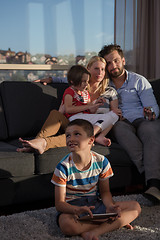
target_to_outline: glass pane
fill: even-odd
[[[0,64],[23,64],[43,64],[66,65],[72,65],[76,63],[85,64],[91,56],[97,54],[104,44],[113,43],[114,39],[114,0],[13,0],[1,0],[0,29],[1,34],[0,57]]]
[[[61,56],[68,56],[68,62],[73,62],[72,57],[79,55],[84,56],[85,54],[99,51],[103,44],[113,42],[114,24],[114,0],[24,0],[26,1],[18,0],[5,0],[1,2],[0,26],[1,38],[1,50],[11,50],[10,55],[14,57],[14,52],[17,53],[17,63],[19,57],[19,62],[27,62],[30,60],[36,63],[44,63],[48,54],[53,57],[58,57],[61,61]],[[31,53],[31,58],[26,59],[19,55],[27,52],[29,56]],[[1,62],[5,62],[4,58]],[[65,57],[64,58],[64,64],[65,62]]]

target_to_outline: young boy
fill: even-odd
[[[130,222],[137,218],[141,211],[141,209],[138,203],[134,201],[114,202],[112,198],[109,186],[109,178],[114,175],[109,162],[106,157],[92,151],[91,148],[94,142],[94,133],[92,124],[86,120],[76,119],[69,123],[66,129],[66,144],[71,153],[66,156],[62,160],[57,166],[53,175],[52,181],[55,185],[55,206],[58,212],[57,217],[57,221],[63,233],[70,236],[79,235],[86,240],[98,240],[100,235],[113,230],[126,226],[132,229]],[[92,218],[93,213],[105,213],[108,212],[114,212],[118,213],[118,216],[110,219],[111,222],[104,221],[104,222],[97,223],[89,221],[79,221],[79,217],[85,214],[89,214]]]

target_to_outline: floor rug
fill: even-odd
[[[28,211],[7,216],[0,216],[0,239],[3,240],[69,240],[79,240],[83,238],[79,237],[65,237],[60,231],[56,224],[56,220],[55,215],[56,211],[54,207],[50,207],[52,208],[30,211]],[[153,203],[144,197],[140,194],[136,195],[132,195],[120,196],[113,197],[115,201],[132,200],[137,200],[140,204],[142,208],[142,214],[132,223],[135,227],[134,230],[129,230],[125,228],[120,229],[113,232],[108,233],[100,237],[99,239],[114,240],[112,239],[121,240],[156,240],[160,240],[160,205],[153,205]]]

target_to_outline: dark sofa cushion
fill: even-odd
[[[60,106],[63,95],[64,92],[67,87],[69,87],[68,83],[54,83],[50,84],[50,85],[57,90],[58,105],[59,106]]]
[[[27,177],[21,177],[11,178],[12,182],[13,181],[15,189],[14,200],[13,198],[13,203],[18,204],[30,202],[47,200],[51,199],[53,206],[54,204],[54,186],[51,182],[51,180],[52,174],[44,174],[42,175],[34,175]]]
[[[12,180],[8,178],[6,179],[0,179],[0,189],[1,193],[0,202],[0,206],[4,206],[13,204],[13,200],[15,195],[15,186]]]
[[[8,132],[9,138],[14,138],[31,136],[35,136],[41,128],[49,113],[53,108],[57,108],[57,90],[53,87],[49,86],[45,86],[41,83],[21,82],[6,82],[2,82],[0,86],[1,96],[2,94],[2,99],[5,111],[6,122],[8,127]]]
[[[151,85],[152,85],[153,91],[157,101],[157,102],[160,107],[160,79],[158,79],[150,81]]]
[[[107,148],[103,146],[97,145],[96,144],[94,148],[93,146],[93,150],[107,157],[110,163],[114,173],[113,177],[110,178],[110,187],[111,189],[120,188],[127,186],[134,185],[138,183],[143,183],[143,176],[141,177],[137,170],[137,169],[133,163],[130,159],[127,153],[123,150],[121,146],[116,143],[112,142],[111,147]]]
[[[117,143],[112,143],[111,147],[108,148],[100,145],[96,145],[91,149],[94,151],[103,155],[107,157],[111,164],[114,174],[114,175],[110,180],[110,185],[112,189],[119,188],[126,186],[132,185],[139,183],[139,181],[143,183],[144,178],[140,176],[134,164],[132,163],[127,154]],[[60,160],[70,152],[67,149],[67,147],[62,147],[64,148],[60,148],[50,149],[41,155],[37,154],[35,156],[35,169],[36,174],[44,174],[53,173],[54,170]]]
[[[10,152],[2,152],[1,150],[0,155],[0,179],[8,178],[13,177],[27,176],[32,175],[34,174],[35,164],[34,159],[34,155],[30,153],[26,153]]]
[[[53,172],[57,164],[60,160],[69,153],[67,147],[61,147],[59,148],[49,149],[49,150],[45,152],[41,155],[39,154],[35,154],[35,172],[38,174],[45,174]],[[92,149],[94,151],[107,157],[114,169],[115,165],[117,167],[121,166],[122,167],[129,167],[133,166],[133,163],[129,160],[129,156],[127,154],[118,144],[114,143],[113,142],[110,148],[99,145],[95,145]]]
[[[67,147],[62,147],[58,148],[50,149],[49,150],[45,152],[41,155],[37,154],[35,154],[35,170],[36,174],[43,174],[52,173],[60,160],[69,153]]]
[[[4,113],[2,101],[0,96],[0,140],[4,140],[8,138],[7,127],[6,125]]]
[[[15,204],[22,204],[37,201],[46,200],[50,200],[54,206],[54,186],[51,182],[50,179],[51,181],[52,174],[46,174],[48,175],[42,174],[44,175],[35,175],[23,177],[13,177],[6,179],[0,179],[0,188],[1,192],[0,203],[1,208],[3,205],[2,211],[4,211],[4,206]]]
[[[9,143],[10,142],[0,141],[0,152],[16,152],[17,146],[15,146]],[[19,142],[18,139],[17,141]]]

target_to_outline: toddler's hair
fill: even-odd
[[[91,76],[90,72],[83,66],[79,65],[75,65],[71,67],[68,72],[67,77],[69,85],[71,85],[76,86],[81,85],[82,81],[83,74],[89,74],[87,75]]]
[[[76,119],[74,120],[68,123],[70,124],[67,125],[66,130],[67,128],[68,127],[76,125],[82,127],[83,129],[86,133],[88,137],[90,137],[94,136],[94,131],[93,126],[89,121],[82,119]]]

